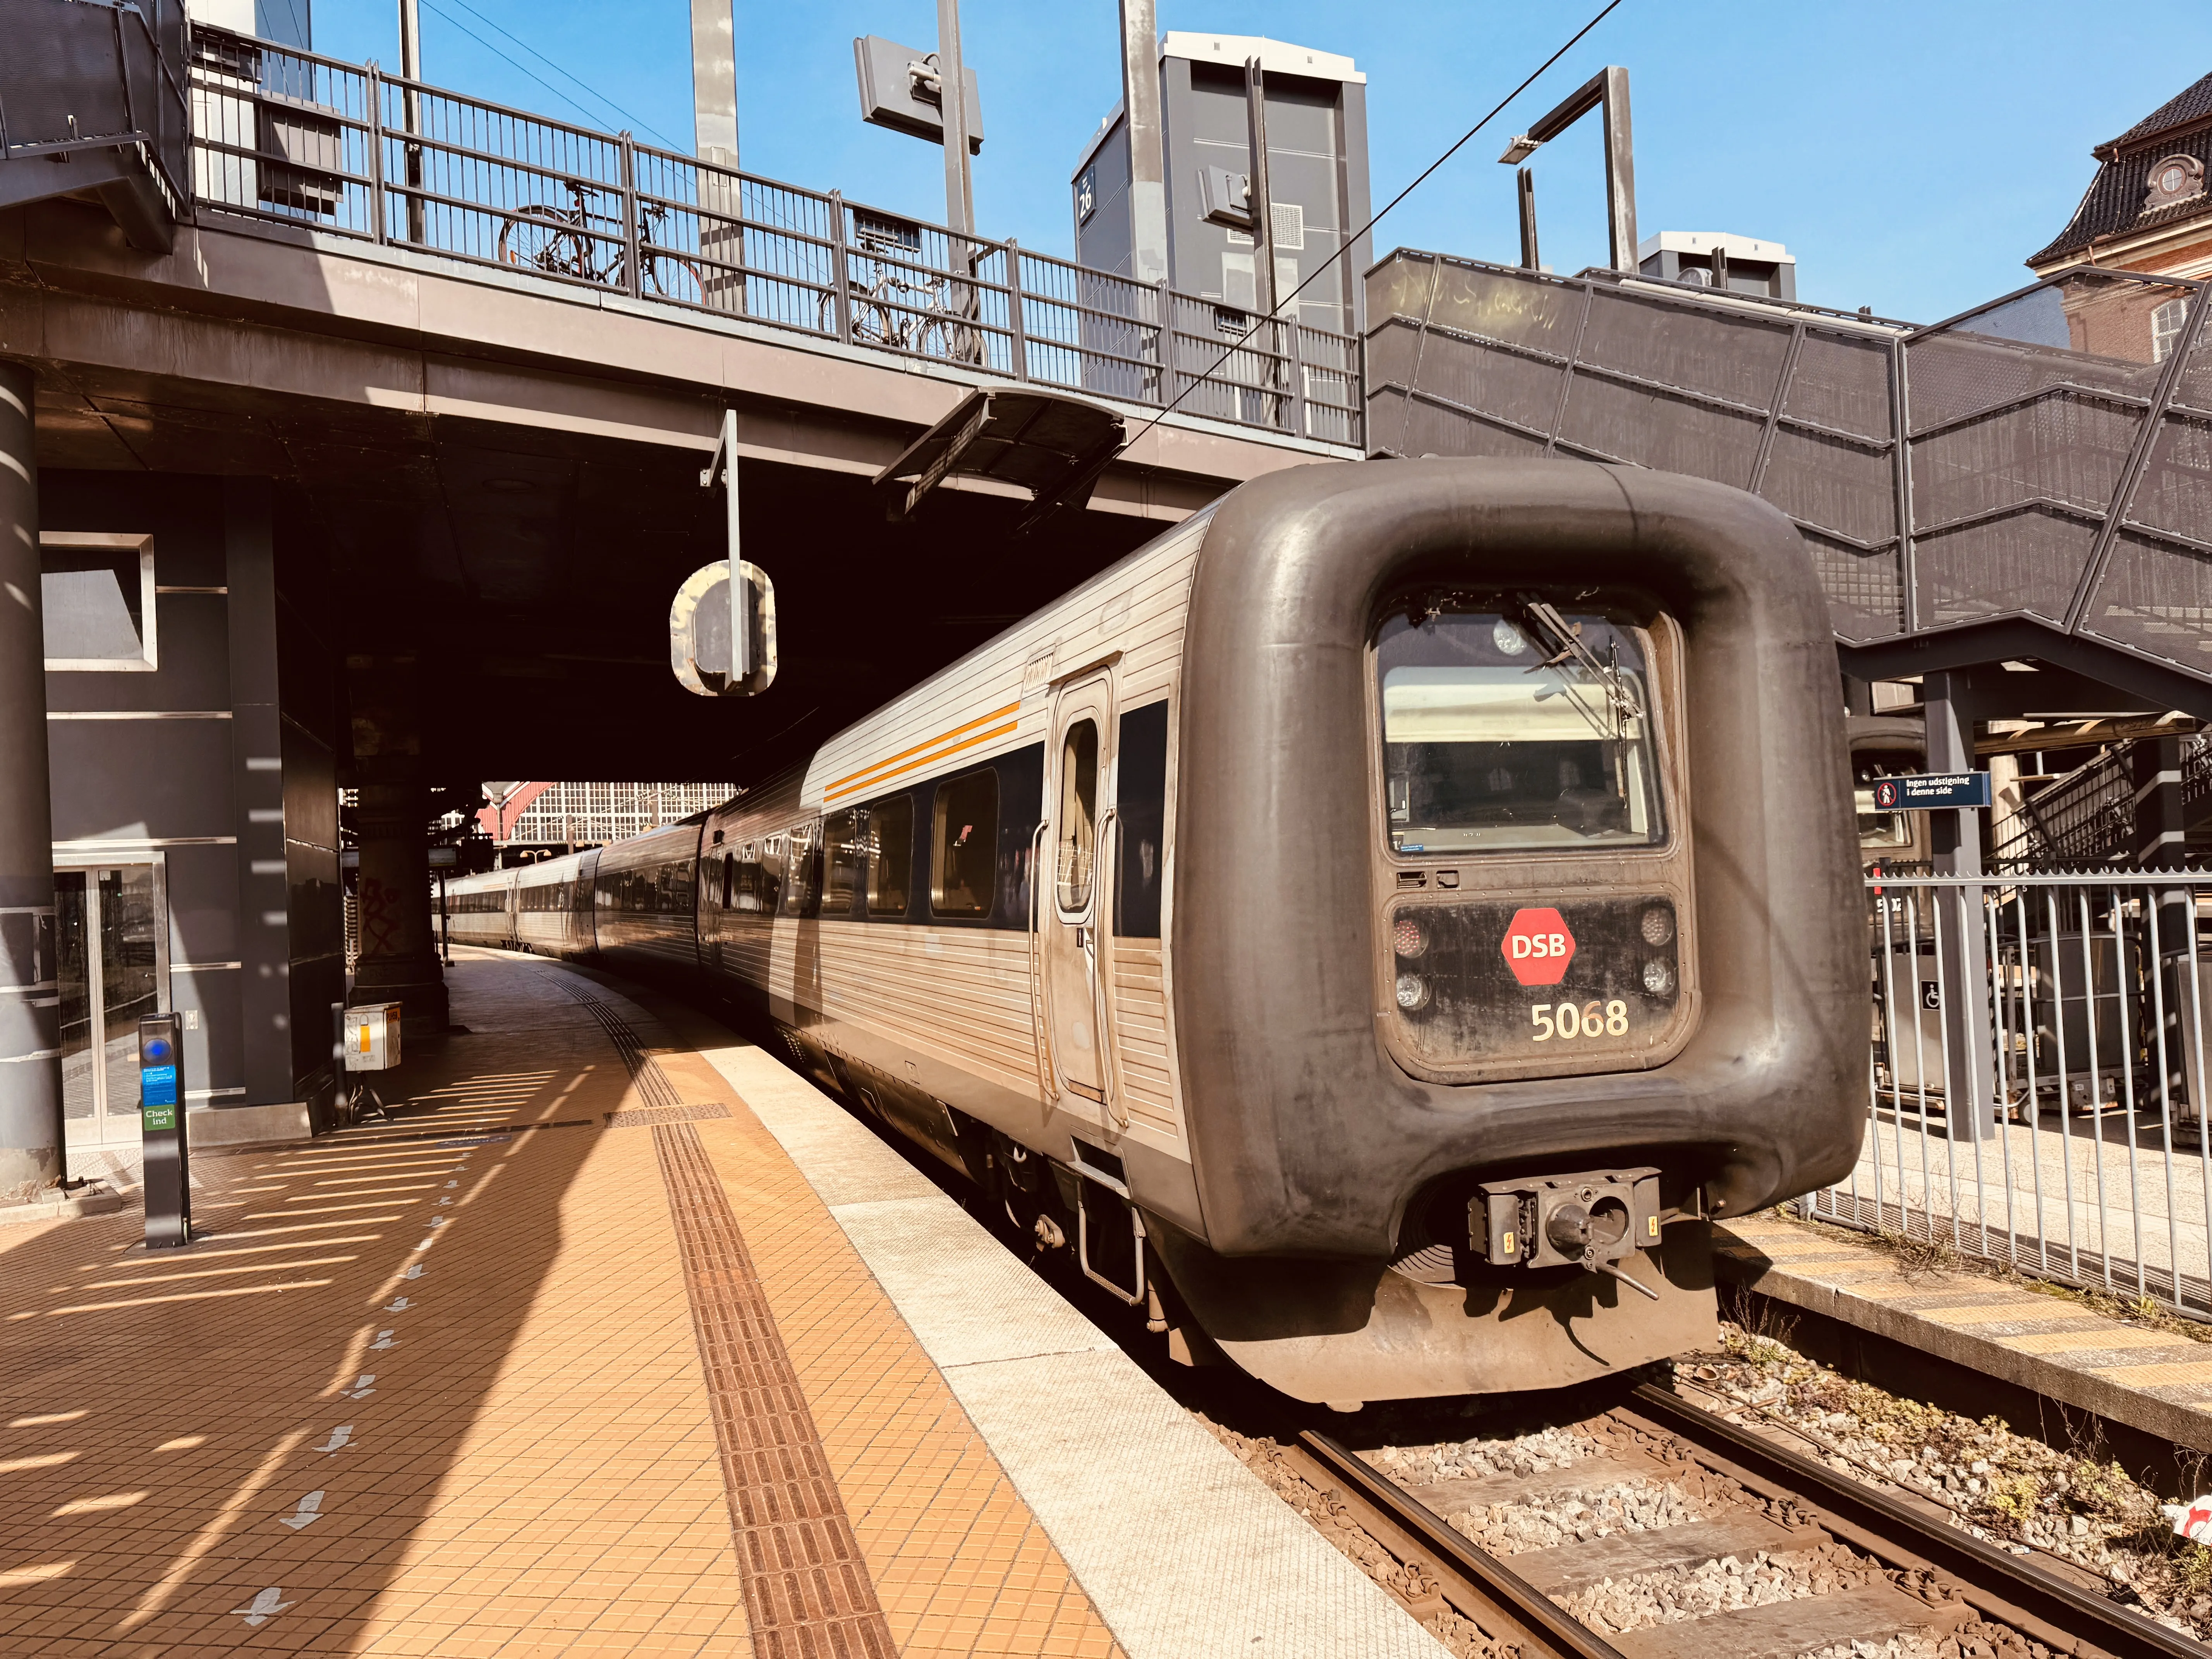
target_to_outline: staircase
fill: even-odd
[[[2025,830],[1990,850],[1990,869],[2012,873],[2086,869],[2132,861],[2136,836],[2133,751],[2139,739],[2110,745],[2092,760],[2034,791],[2022,800]],[[2212,734],[2196,733],[2181,739],[2183,799],[2190,865],[2199,864],[2212,848]]]

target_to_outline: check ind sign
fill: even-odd
[[[1990,775],[1985,770],[1948,774],[1902,775],[1877,779],[1873,785],[1874,805],[1881,811],[1989,808],[1991,803]]]

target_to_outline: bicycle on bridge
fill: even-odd
[[[622,215],[593,212],[591,200],[607,188],[567,178],[562,181],[573,198],[569,208],[535,203],[516,210],[500,230],[496,250],[501,263],[568,278],[627,289],[627,257]],[[708,280],[693,259],[654,246],[668,213],[665,205],[640,197],[639,292],[696,304],[705,301]]]

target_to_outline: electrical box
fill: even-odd
[[[346,1070],[356,1072],[390,1070],[400,1065],[402,1057],[402,1005],[397,1001],[348,1007],[343,1014],[343,1048]]]
[[[1167,276],[1176,292],[1223,306],[1224,323],[1252,302],[1255,236],[1245,182],[1252,170],[1244,62],[1256,56],[1265,75],[1264,115],[1278,293],[1287,294],[1310,276],[1296,305],[1305,325],[1357,336],[1364,326],[1364,270],[1372,261],[1364,236],[1324,272],[1323,267],[1366,222],[1370,211],[1364,76],[1348,57],[1267,38],[1169,31],[1158,45],[1161,168],[1168,226]],[[1128,122],[1119,106],[1109,113],[1079,155],[1071,174],[1077,262],[1085,267],[1135,276],[1135,228]],[[1139,349],[1117,319],[1086,316],[1083,344],[1094,352],[1133,356]],[[1102,378],[1083,388],[1112,394],[1122,388]]]

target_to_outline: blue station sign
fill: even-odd
[[[1991,805],[1990,775],[1984,770],[1947,774],[1901,775],[1876,779],[1873,785],[1874,805],[1879,811],[1904,811],[1987,808]]]

